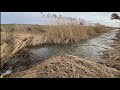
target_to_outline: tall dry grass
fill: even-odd
[[[0,67],[2,67],[5,63],[9,61],[12,56],[14,55],[20,50],[24,48],[28,45],[29,45],[30,41],[31,43],[32,37],[26,36],[17,35],[13,33],[8,32],[10,33],[1,32],[1,49],[0,50],[1,54],[0,58],[1,62],[0,60],[1,64]]]
[[[79,42],[83,40],[87,39],[92,36],[98,35],[98,34],[106,31],[106,27],[98,26],[100,27],[86,26],[73,25],[69,25],[67,26],[60,26],[56,27],[58,26],[55,27],[55,26],[48,28],[47,27],[47,32],[46,32],[44,37],[45,39],[43,40],[47,40],[44,42],[49,43],[56,43],[54,44],[59,43],[57,44],[62,43],[70,43],[68,42],[72,43],[75,42]]]
[[[79,42],[83,40],[85,40],[92,36],[98,35],[98,34],[106,31],[107,29],[106,27],[101,25],[97,26],[86,26],[83,21],[85,21],[80,19],[68,17],[58,16],[54,14],[52,15],[47,15],[42,18],[49,21],[46,21],[46,25],[19,25],[13,24],[9,25],[1,25],[2,36],[1,49],[1,60],[3,61],[7,59],[5,58],[9,58],[12,57],[15,53],[24,48],[28,46],[33,46],[45,44],[60,44],[71,43],[75,43]]]
[[[11,30],[15,32],[21,33],[22,32],[24,36],[24,33],[32,34],[30,35],[34,37],[34,40],[29,44],[31,45],[35,45],[35,42],[38,46],[38,42],[40,44],[54,44],[52,43],[56,44],[67,43],[79,42],[83,40],[88,39],[89,37],[98,35],[100,33],[107,31],[107,27],[104,26],[99,24],[100,25],[92,26],[86,26],[85,21],[85,20],[74,18],[68,17],[64,17],[60,15],[58,16],[55,14],[49,14],[45,16],[42,18],[46,20],[46,25],[41,25],[43,26],[39,25],[7,25],[9,26],[4,25],[6,28],[7,26],[7,32],[9,27],[10,29]],[[13,27],[13,28],[10,27],[14,26]]]
[[[51,15],[53,14],[47,14],[49,15],[42,17],[48,20],[46,27],[44,27],[44,30],[47,32],[43,34],[41,38],[40,36],[41,44],[42,42],[45,43],[50,43],[50,44],[52,43],[57,44],[64,43],[68,43],[79,42],[83,40],[87,39],[92,36],[98,35],[100,33],[107,31],[107,27],[106,27],[102,25],[98,24],[94,26],[86,25],[84,20],[82,20],[79,18],[80,19],[68,17],[58,16],[55,14]]]

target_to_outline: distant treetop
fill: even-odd
[[[120,16],[118,14],[114,13],[111,15],[111,20],[115,19],[120,20]]]

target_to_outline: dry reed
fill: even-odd
[[[115,69],[110,68],[99,64],[91,61],[82,59],[77,57],[78,56],[66,55],[62,55],[60,56],[54,57],[44,61],[43,63],[39,63],[35,66],[27,70],[19,72],[14,73],[8,76],[10,78],[115,78],[120,77],[120,71],[119,71]]]
[[[98,34],[106,31],[106,27],[101,25],[97,26],[87,26],[84,24],[84,20],[79,19],[79,21],[75,18],[68,17],[58,16],[54,14],[52,15],[48,15],[43,18],[48,20],[47,25],[42,25],[44,26],[38,25],[19,25],[13,24],[9,25],[1,25],[1,29],[2,33],[1,38],[1,60],[3,61],[7,59],[7,58],[11,58],[15,53],[24,48],[28,46],[33,46],[45,44],[57,44],[72,43],[76,43],[81,41],[87,39],[92,36],[98,35]]]

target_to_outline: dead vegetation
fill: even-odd
[[[63,55],[55,57],[49,59],[44,61],[43,63],[39,63],[35,66],[27,70],[19,72],[17,72],[7,76],[7,77],[14,78],[115,78],[120,77],[120,71],[117,70],[112,68],[107,67],[91,61],[82,59],[77,57],[78,56],[66,55],[68,54],[64,55]]]
[[[23,49],[29,46],[33,46],[45,44],[58,44],[77,43],[90,38],[91,37],[99,35],[99,34],[107,31],[108,30],[107,27],[106,27],[102,25],[98,25],[94,26],[86,25],[82,22],[81,21],[79,25],[77,18],[65,18],[60,16],[58,17],[54,15],[53,17],[49,17],[48,15],[49,23],[51,24],[43,25],[21,25],[13,24],[1,25],[1,61],[1,65],[0,67],[4,66],[4,64],[8,63],[14,55],[21,50],[25,50]],[[102,75],[101,70],[100,73],[101,76],[94,75],[94,73],[92,73],[97,71],[90,71],[88,69],[84,70],[84,68],[87,68],[87,65],[86,67],[82,66],[82,69],[79,70],[77,69],[75,73],[73,73],[74,69],[72,72],[73,74],[70,75],[70,76],[66,73],[65,72],[67,71],[61,72],[59,77],[114,77],[111,72],[107,75]],[[60,63],[65,63],[63,66],[64,69],[70,68],[73,62],[73,69],[74,67],[76,68],[80,68],[80,66],[70,59],[70,63],[69,60],[66,63],[64,61]],[[56,76],[44,76],[46,72],[42,74],[42,72],[40,72],[42,76],[38,76],[41,77],[58,77]],[[68,57],[70,56],[65,56],[65,58],[70,58]],[[57,67],[57,63],[55,63],[54,66],[56,65]],[[61,57],[60,62],[63,57],[59,56]],[[97,74],[99,70],[100,69],[95,69],[98,70],[97,72]],[[83,72],[84,73],[80,75],[81,72]],[[59,65],[61,66],[63,64]],[[66,65],[67,63],[68,65],[68,66]],[[86,70],[87,70],[89,71],[87,72]],[[71,63],[70,65],[68,64]],[[45,69],[40,69],[43,70]],[[72,58],[71,56],[70,57],[71,58]],[[26,65],[28,65],[27,63]],[[71,72],[71,70],[69,71]],[[53,25],[54,24],[56,25]],[[50,67],[49,68],[50,70]],[[52,67],[51,68],[52,70]],[[54,70],[53,71],[54,73]]]
[[[99,29],[95,27],[89,26],[81,26],[75,25],[77,26],[71,25],[69,26],[54,27],[49,29],[48,28],[46,35],[44,36],[46,36],[44,40],[46,40],[46,43],[56,43],[54,44],[59,43],[57,44],[62,43],[71,43],[75,42],[73,43],[79,42],[83,40],[85,40],[89,38],[91,36],[95,36],[97,34],[98,35],[97,31],[98,31],[102,30],[99,28]],[[104,33],[106,30],[106,28],[104,28]]]
[[[113,44],[115,45],[110,46],[114,48],[114,49],[106,51],[105,53],[104,51],[104,55],[103,58],[106,59],[104,62],[101,63],[104,64],[107,66],[112,67],[110,68],[115,68],[119,70],[120,70],[120,31],[116,36],[117,39],[115,40]]]
[[[35,28],[37,26],[23,25],[13,25],[12,24],[11,28],[9,24],[10,30],[8,33],[8,27],[5,33],[6,25],[4,29],[4,25],[3,24],[2,29],[3,29],[1,35],[1,57],[2,63],[4,62],[6,63],[5,59],[12,57],[15,53],[24,48],[28,46],[33,46],[45,44],[60,44],[75,43],[79,42],[83,40],[85,40],[92,36],[98,35],[99,34],[98,31],[106,32],[106,27],[102,28],[95,27],[91,26],[84,26],[74,25],[52,26],[47,26],[42,28],[42,29],[37,27],[37,31]],[[23,32],[18,32],[21,30],[23,30]],[[28,33],[24,33],[25,31],[26,29],[26,32],[30,32]],[[13,26],[15,27],[12,28],[12,26]],[[103,27],[102,25],[101,27]],[[37,32],[38,31],[40,32]]]
[[[21,37],[13,33],[12,32],[10,36],[10,33],[1,32],[1,68],[3,65],[4,64],[7,62],[8,62],[9,58],[10,58],[20,50],[26,47],[31,41],[32,37],[27,37],[26,39],[26,37],[22,35]]]

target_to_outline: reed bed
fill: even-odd
[[[87,39],[92,36],[98,35],[97,30],[100,30],[95,28],[97,27],[87,26],[79,26],[69,25],[71,26],[58,27],[58,29],[54,28],[53,29],[49,29],[46,36],[47,36],[48,39],[47,42],[52,43],[70,43],[68,42],[72,43],[75,42],[79,42],[83,40]]]
[[[107,27],[106,27],[102,25],[97,25],[93,26],[89,25],[86,25],[84,20],[75,18],[68,17],[58,16],[54,14],[53,15],[49,15],[43,16],[43,19],[47,20],[46,25],[33,25],[25,24],[27,25],[21,24],[15,24],[1,25],[1,32],[2,30],[1,37],[1,55],[2,65],[4,60],[5,61],[8,58],[10,58],[16,53],[20,50],[25,48],[29,46],[33,46],[45,44],[60,44],[73,43],[77,43],[87,39],[89,39],[89,37],[92,37],[97,35],[103,32],[107,31]]]
[[[15,32],[16,33],[12,32],[11,33],[6,32],[2,32],[1,35],[1,66],[2,68],[3,64],[8,62],[9,58],[10,58],[18,52],[18,51],[23,49],[29,46],[33,46],[45,44],[62,44],[73,43],[77,43],[87,39],[92,36],[92,37],[98,35],[95,30],[96,30],[95,27],[85,26],[74,26],[70,25],[72,26],[61,26],[63,27],[59,26],[60,27],[53,26],[49,28],[47,27],[44,32],[35,34],[28,33],[30,34],[25,33],[21,33]]]

